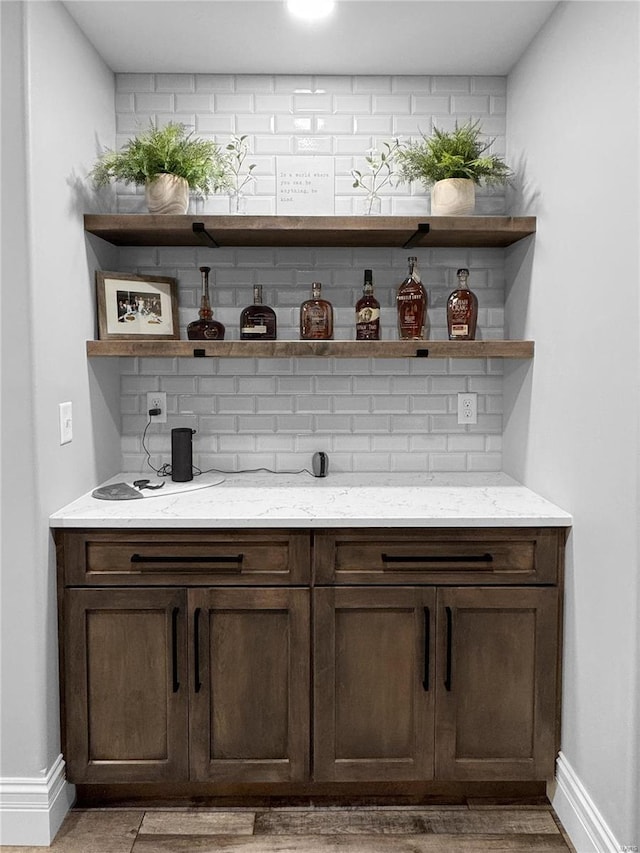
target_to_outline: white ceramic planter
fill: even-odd
[[[184,214],[188,211],[189,199],[189,187],[186,179],[172,174],[162,174],[146,184],[145,191],[146,205],[151,214]]]
[[[431,191],[431,214],[443,216],[459,216],[472,214],[475,208],[475,184],[471,179],[457,178],[451,178],[439,181],[434,184]]]

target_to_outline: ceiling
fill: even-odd
[[[507,75],[558,3],[541,0],[338,0],[330,18],[320,22],[304,22],[289,15],[282,0],[65,0],[64,5],[113,72],[268,74],[372,74]]]

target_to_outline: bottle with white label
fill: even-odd
[[[372,270],[364,269],[364,276],[363,295],[357,302],[355,307],[356,323],[356,340],[380,340],[380,305],[373,293],[373,277]]]
[[[240,316],[240,340],[277,340],[277,322],[276,315],[273,309],[263,303],[262,285],[254,285],[254,304],[243,309]]]
[[[448,336],[449,340],[475,340],[478,306],[477,296],[468,288],[469,269],[462,268],[457,271],[458,287],[449,296],[447,302],[447,316]]]
[[[396,299],[398,319],[398,332],[400,340],[419,340],[423,339],[427,307],[427,295],[421,280],[416,256],[408,258],[409,270],[408,275],[398,288]]]

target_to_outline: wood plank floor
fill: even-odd
[[[405,807],[306,807],[244,809],[204,808],[134,808],[74,809],[69,814],[50,848],[1,846],[2,853],[36,853],[46,848],[58,853],[466,853],[529,851],[575,851],[568,841],[556,816],[549,805],[503,805],[472,802],[466,805]]]

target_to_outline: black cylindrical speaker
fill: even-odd
[[[171,431],[171,477],[174,482],[186,482],[193,479],[192,453],[192,437],[194,430],[187,428],[173,428]]]

